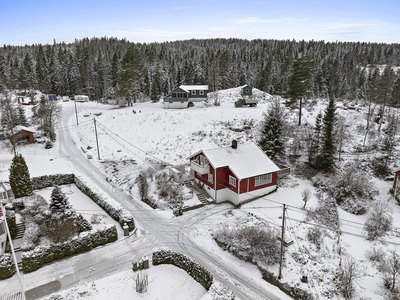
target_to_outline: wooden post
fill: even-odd
[[[283,277],[282,274],[283,255],[284,249],[284,243],[285,225],[285,218],[286,204],[283,204],[283,210],[282,225],[281,242],[281,250],[280,257],[279,274],[278,279],[280,279]]]

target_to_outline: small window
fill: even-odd
[[[199,93],[199,95],[204,95],[204,90],[200,90]]]
[[[196,95],[196,91],[194,90],[192,90],[191,93],[191,95]]]
[[[255,185],[256,187],[259,186],[271,183],[272,181],[272,174],[270,173],[271,174],[266,174],[259,176],[255,177]]]
[[[236,178],[234,177],[229,175],[229,184],[235,187],[236,187]]]
[[[208,174],[208,181],[211,183],[213,183],[213,174]]]
[[[200,165],[202,165],[202,167],[205,163],[205,157],[204,156],[200,156]]]
[[[246,93],[249,93],[249,89],[246,89]]]
[[[172,98],[176,98],[177,97],[176,93],[172,93]]]
[[[188,95],[186,93],[182,95],[184,96],[182,97],[187,98]]]

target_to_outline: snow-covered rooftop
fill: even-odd
[[[218,168],[228,166],[239,179],[243,179],[273,172],[280,170],[272,161],[258,146],[253,143],[249,143],[247,144],[238,144],[237,149],[233,149],[231,146],[227,147],[204,150],[201,150],[215,168]]]
[[[180,85],[182,86],[178,86],[181,88],[189,91],[192,90],[208,90],[208,85]]]
[[[18,132],[22,130],[23,130],[34,133],[37,131],[31,128],[20,125],[17,126],[13,128],[14,132]]]

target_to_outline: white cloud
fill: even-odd
[[[336,31],[336,32],[357,31],[361,31],[379,28],[383,27],[385,25],[382,23],[330,23],[324,26],[328,30]]]
[[[292,18],[272,19],[267,19],[256,17],[247,17],[245,18],[238,19],[234,19],[231,21],[235,24],[258,23],[275,23],[282,22],[289,23],[303,21],[308,20],[306,19],[298,19]]]

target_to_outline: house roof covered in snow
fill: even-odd
[[[22,131],[22,130],[34,133],[37,131],[31,128],[20,125],[19,125],[13,128],[15,129],[13,129],[14,133],[16,133]]]
[[[232,148],[231,146],[227,147],[204,150],[199,151],[195,154],[189,157],[190,158],[202,152],[203,152],[215,169],[228,166],[231,170],[239,179],[243,179],[269,173],[276,172],[281,169],[254,143],[249,143],[247,144],[238,144],[236,149]]]
[[[179,87],[188,91],[195,90],[208,90],[208,85],[183,85],[179,86]]]

